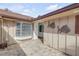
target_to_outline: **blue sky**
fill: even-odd
[[[32,16],[32,17],[36,17],[40,15],[43,15],[52,11],[56,10],[65,6],[69,5],[71,3],[0,3],[0,9],[6,9],[7,8],[12,11],[18,13],[25,15]]]

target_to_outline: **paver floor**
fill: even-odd
[[[65,54],[59,51],[52,48],[50,48],[47,46],[43,44],[42,43],[40,40],[27,40],[23,41],[17,41],[18,44],[16,44],[9,46],[5,49],[0,49],[0,56],[27,56],[25,55],[30,56],[67,56]]]
[[[22,49],[19,45],[19,44],[16,43],[16,44],[11,45],[4,49],[0,49],[0,56],[26,56],[26,55]]]
[[[40,40],[30,40],[26,41],[19,41],[19,43],[26,55],[31,56],[67,56],[65,54],[59,51],[52,48],[50,48],[47,46],[43,44],[42,44]]]

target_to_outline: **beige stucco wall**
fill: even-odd
[[[16,43],[15,39],[14,36],[15,38],[15,33],[16,27],[15,29],[16,25],[16,22],[7,20],[3,20],[3,39],[5,40],[6,39],[8,43],[8,45]]]
[[[75,51],[76,51],[75,46],[76,39],[74,35],[75,33],[75,15],[70,15],[72,16],[68,16],[60,18],[55,19],[51,19],[50,22],[55,22],[56,27],[53,29],[49,27],[48,26],[48,22],[50,21],[44,22],[44,44],[45,44],[49,46],[59,50],[66,53],[71,55],[75,55],[76,54]],[[63,25],[68,25],[70,29],[70,32],[69,33],[65,35],[65,33],[57,34],[58,29],[57,28],[58,25],[60,29]],[[72,42],[72,40],[73,40],[73,41]],[[67,41],[67,42],[66,43],[66,41]],[[72,53],[72,51],[73,51],[73,52]]]
[[[48,26],[48,22],[45,22],[44,25],[44,33],[49,33],[47,34],[55,33],[56,34],[58,30],[57,27],[58,25],[60,29],[63,25],[68,25],[71,31],[67,34],[75,34],[75,16],[73,15],[65,17],[64,17],[56,19],[53,19],[49,22],[55,22],[55,26],[57,26],[53,29],[49,27]],[[47,35],[44,35],[44,39],[45,37]]]
[[[3,22],[2,31],[0,30],[1,34],[0,32],[0,42],[1,44],[3,39],[3,42],[7,41],[8,42],[8,46],[9,45],[16,43],[16,41],[19,39],[16,39],[16,23],[20,22],[21,23],[26,23],[33,24],[31,23],[26,21],[22,21],[15,19],[7,18],[3,18],[1,19],[0,24],[0,28],[1,30],[1,21]],[[27,39],[27,37],[23,38],[23,37],[20,39]],[[32,38],[32,37],[33,36],[29,37]],[[2,20],[3,20],[4,21],[2,21]]]
[[[67,17],[58,18],[58,19],[51,19],[50,22],[55,22],[55,25],[56,27],[54,29],[48,27],[48,25],[47,26],[45,25],[45,28],[44,29],[45,29],[45,32],[49,33],[50,32],[51,33],[51,30],[53,33],[57,33],[57,31],[58,29],[57,28],[58,25],[60,29],[63,25],[68,25],[71,31],[68,34],[75,34],[75,15],[67,16]],[[47,22],[47,25],[49,21]],[[48,29],[48,31],[46,31]],[[46,23],[46,22],[45,22]],[[47,28],[46,28],[47,27]]]
[[[44,44],[49,45],[47,46],[53,47],[52,44],[52,31],[50,27],[49,30],[47,28],[48,22],[45,22],[44,25],[44,34],[43,32],[44,40]],[[46,32],[45,33],[45,31],[46,31]],[[48,32],[49,31],[51,32]]]

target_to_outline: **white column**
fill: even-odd
[[[33,38],[34,40],[38,39],[38,23],[34,23],[34,27],[33,34]]]
[[[20,23],[20,36],[22,36],[22,24],[24,23]]]
[[[1,30],[2,32],[2,44],[3,42],[3,19],[1,19],[1,21],[2,25],[1,23],[2,28]]]

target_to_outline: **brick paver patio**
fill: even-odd
[[[0,56],[25,56],[26,55],[22,49],[19,45],[20,44],[15,44],[11,45],[4,49],[0,49]]]
[[[65,54],[59,51],[52,48],[50,48],[47,46],[43,44],[42,44],[40,40],[29,40],[27,41],[23,41],[19,42],[21,47],[22,47],[22,48],[26,55],[33,56],[67,56]]]
[[[52,48],[50,48],[47,46],[43,44],[42,44],[40,40],[26,40],[24,41],[18,41],[17,40],[18,44],[13,44],[15,45],[8,46],[8,48],[4,49],[0,49],[0,56],[27,56],[25,55],[30,56],[67,56],[65,54],[59,51]]]

